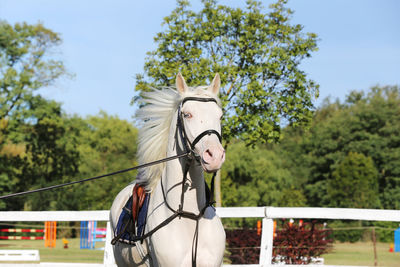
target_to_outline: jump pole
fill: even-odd
[[[11,228],[9,229],[0,229],[0,232],[3,233],[44,233],[44,229],[19,229]],[[17,236],[0,236],[0,239],[5,240],[42,240],[45,238],[42,236],[21,236],[15,235]]]
[[[57,228],[56,225],[56,221],[46,221],[45,224],[45,247],[54,248],[56,245],[56,232]]]

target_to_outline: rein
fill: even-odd
[[[0,196],[0,199],[5,199],[13,197],[18,196],[34,193],[50,190],[75,184],[82,183],[98,179],[123,173],[139,169],[166,162],[172,160],[188,156],[192,152],[188,151],[190,152],[185,152],[181,154],[158,160],[129,168],[106,174],[102,175],[75,181],[65,183],[46,187],[32,190],[14,193],[13,193],[6,195]]]
[[[86,182],[95,180],[119,174],[155,165],[183,157],[190,156],[198,157],[194,151],[194,147],[200,140],[203,136],[212,134],[216,134],[221,142],[221,135],[217,131],[213,130],[207,130],[199,135],[192,143],[186,138],[186,134],[183,125],[181,112],[181,108],[186,101],[214,102],[217,103],[217,101],[213,98],[186,97],[182,101],[179,108],[178,113],[178,127],[181,132],[181,136],[182,140],[187,140],[184,143],[186,150],[184,153],[177,155],[158,160],[133,167],[97,176],[79,180],[50,186],[21,192],[13,193],[1,196],[0,195],[0,200],[18,196],[51,190],[63,187]],[[190,149],[188,148],[187,143],[190,145]]]

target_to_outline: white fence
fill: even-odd
[[[262,218],[262,224],[261,247],[259,264],[254,266],[267,266],[271,265],[272,259],[273,237],[273,219],[339,219],[356,220],[379,221],[393,221],[400,222],[400,210],[385,210],[363,209],[325,208],[288,208],[266,207],[227,207],[225,208],[217,208],[217,214],[222,218]],[[107,230],[106,243],[104,253],[104,266],[111,266],[115,265],[112,252],[111,241],[111,231],[109,222],[109,211],[105,210],[101,211],[23,211],[19,212],[11,211],[0,212],[0,222],[45,221],[107,221]]]

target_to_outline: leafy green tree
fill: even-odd
[[[30,25],[26,23],[11,25],[4,21],[0,21],[0,185],[0,194],[34,189],[131,167],[135,164],[136,142],[136,129],[129,123],[103,113],[84,119],[66,116],[62,111],[60,104],[43,98],[35,92],[39,88],[51,85],[62,76],[69,76],[62,61],[55,59],[53,51],[61,42],[59,35],[46,28],[42,24]],[[32,209],[36,210],[69,209],[108,209],[113,199],[121,188],[134,179],[134,174],[126,174],[80,186],[72,186],[57,190],[38,193],[24,197],[15,198],[10,201],[0,202],[0,209]]]
[[[79,178],[91,177],[116,171],[136,166],[137,130],[133,125],[126,121],[113,116],[108,115],[102,111],[98,116],[90,116],[85,119],[75,118],[70,123],[74,126],[69,134],[77,139],[78,145],[77,149],[79,152],[81,159],[79,166]],[[90,209],[109,209],[115,197],[122,188],[135,179],[136,172],[130,172],[105,178],[85,184],[84,186],[77,186],[74,190],[79,192],[80,197],[79,209],[87,210]]]
[[[17,185],[18,181],[17,177],[15,175],[16,171],[16,167],[25,153],[25,146],[22,144],[15,144],[7,138],[8,132],[8,119],[0,119],[0,195],[11,193]],[[0,210],[6,209],[6,202],[0,200]]]
[[[227,161],[223,169],[222,173],[224,177],[222,184],[224,188],[229,188],[229,190],[223,191],[224,206],[304,206],[306,202],[304,194],[298,184],[293,178],[293,176],[285,166],[284,159],[270,149],[260,145],[253,148],[247,148],[244,142],[233,142],[227,153]]]
[[[270,6],[270,12],[266,14],[260,2],[249,0],[245,9],[235,8],[217,4],[216,0],[203,0],[203,9],[197,12],[189,10],[189,1],[178,0],[176,9],[168,16],[164,18],[164,31],[157,34],[154,40],[157,45],[156,50],[148,52],[145,60],[144,73],[136,76],[136,91],[146,91],[153,87],[174,85],[176,74],[181,71],[190,86],[208,84],[214,73],[220,73],[223,87],[221,94],[225,116],[223,122],[222,132],[226,145],[234,138],[239,138],[249,145],[253,145],[257,143],[275,141],[279,139],[282,124],[289,124],[293,126],[307,125],[312,118],[313,100],[318,94],[318,85],[307,77],[300,67],[300,63],[306,58],[310,57],[312,52],[317,50],[317,36],[313,33],[304,33],[301,25],[290,24],[290,17],[293,12],[285,6],[286,0],[279,0]],[[216,186],[217,191],[216,195],[218,204],[218,186]]]
[[[7,129],[20,133],[23,137],[25,148],[18,162],[13,164],[13,169],[9,170],[10,175],[3,170],[0,179],[0,190],[5,193],[34,189],[95,176],[131,167],[136,165],[136,147],[137,131],[132,124],[102,112],[97,116],[93,116],[83,119],[75,116],[70,118],[63,114],[59,104],[53,101],[47,101],[37,95],[29,108],[31,115],[30,123],[18,124],[18,128],[14,128],[15,124]],[[110,177],[84,184],[70,186],[54,190],[37,193],[23,197],[15,198],[9,201],[2,202],[1,208],[11,210],[76,210],[109,209],[114,198],[122,188],[135,179],[136,172],[131,172]],[[15,182],[9,178],[16,178]]]
[[[26,23],[18,23],[13,26],[4,21],[0,21],[0,119],[3,119],[18,111],[27,107],[27,103],[33,96],[33,92],[42,87],[51,85],[60,77],[67,74],[63,63],[59,60],[54,59],[54,55],[48,56],[61,42],[59,35],[44,27],[42,24],[30,25]]]
[[[377,208],[381,205],[379,203],[378,184],[378,173],[374,165],[371,157],[367,157],[362,154],[354,152],[349,152],[347,156],[340,162],[332,174],[332,178],[327,181],[327,190],[328,196],[331,201],[330,205],[334,207],[353,208]]]
[[[66,134],[68,130],[67,120],[63,114],[59,103],[52,101],[48,101],[39,96],[34,96],[29,103],[29,108],[31,115],[30,120],[24,124],[19,126],[19,130],[23,133],[26,146],[26,153],[24,157],[19,175],[19,182],[17,188],[21,191],[39,188],[70,181],[78,172],[79,156],[77,149],[77,144]],[[24,208],[30,210],[43,210],[66,209],[76,208],[76,203],[78,199],[72,197],[71,191],[63,191],[60,189],[33,194],[25,198]],[[67,197],[69,206],[62,206],[60,200]]]
[[[398,136],[400,129],[400,90],[398,86],[390,86],[380,87],[376,86],[365,92],[351,92],[344,103],[325,101],[324,106],[317,111],[311,129],[308,133],[299,133],[301,137],[295,135],[286,137],[293,140],[300,139],[299,147],[295,148],[294,141],[282,140],[283,143],[290,142],[285,146],[294,148],[293,163],[292,173],[300,179],[299,175],[306,175],[305,189],[308,205],[315,206],[329,206],[336,202],[341,202],[337,199],[331,199],[327,191],[328,186],[338,165],[347,157],[350,152],[362,154],[371,159],[378,172],[378,191],[380,208],[393,209],[400,209],[400,169],[398,165],[399,159],[400,144]]]
[[[283,206],[290,207],[305,206],[306,200],[304,193],[299,183],[293,178],[295,177],[286,166],[285,158],[281,156],[277,150],[271,148],[270,145],[256,145],[253,147],[247,147],[243,141],[233,141],[227,153],[227,160],[222,170],[222,188],[229,188],[229,190],[223,190],[223,206]],[[233,227],[256,227],[256,219],[224,219],[224,224]]]
[[[18,189],[24,181],[19,180],[21,173],[23,162],[22,158],[26,157],[26,146],[25,133],[21,130],[27,125],[27,121],[31,120],[30,126],[36,119],[29,110],[32,103],[39,99],[34,96],[34,92],[41,87],[53,84],[57,79],[66,74],[64,66],[62,62],[54,59],[54,55],[49,56],[55,47],[59,45],[61,41],[58,35],[46,28],[42,24],[30,25],[23,23],[18,23],[13,26],[4,21],[0,21],[0,120],[1,124],[0,131],[0,190],[1,194],[9,193]],[[18,207],[22,201],[13,201],[14,207]],[[6,206],[3,201],[0,208],[5,208]]]
[[[400,132],[400,86],[388,86],[380,87],[376,86],[371,88],[370,92],[361,99],[360,104],[359,115],[364,122],[364,126],[371,141],[370,146],[367,152],[373,159],[379,173],[379,191],[383,209],[400,209],[400,163],[400,137],[398,133]],[[368,140],[363,140],[364,147],[368,147]]]
[[[165,31],[157,34],[154,40],[158,46],[155,51],[148,52],[144,68],[145,75],[137,75],[136,90],[147,90],[151,87],[174,85],[176,74],[180,71],[189,84],[196,85],[206,84],[214,72],[220,72],[223,86],[222,96],[225,115],[223,135],[227,142],[234,137],[239,137],[249,144],[274,140],[278,140],[281,122],[289,122],[294,126],[311,120],[313,105],[312,101],[318,92],[318,86],[298,68],[302,60],[311,56],[311,52],[316,50],[316,35],[312,33],[303,34],[301,25],[292,25],[288,22],[293,11],[285,7],[286,0],[271,5],[270,13],[265,14],[260,2],[249,0],[245,10],[219,5],[213,0],[202,0],[204,8],[197,13],[188,9],[189,2],[180,0],[172,14],[164,19]]]

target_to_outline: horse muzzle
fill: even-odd
[[[225,151],[221,145],[214,145],[207,147],[201,154],[201,164],[203,168],[204,171],[209,172],[214,172],[218,171],[221,167],[225,160]]]

